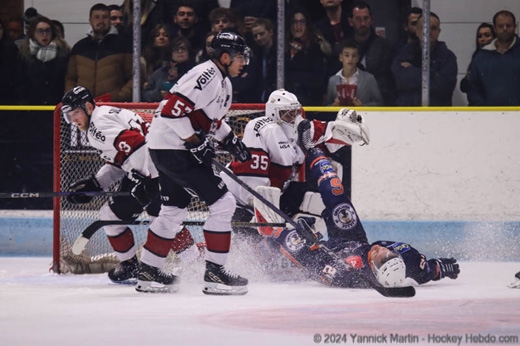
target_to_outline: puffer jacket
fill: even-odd
[[[132,61],[132,53],[130,41],[123,37],[117,34],[113,27],[110,32],[100,41],[94,41],[90,35],[76,43],[73,48],[71,53],[65,78],[65,91],[69,90],[76,86],[80,85],[85,87],[95,96],[110,94],[111,101],[118,102],[127,102],[132,100],[132,78],[133,74]]]

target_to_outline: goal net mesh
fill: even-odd
[[[72,204],[64,197],[56,197],[54,203],[54,230],[53,271],[59,273],[72,273],[77,274],[106,272],[117,264],[118,260],[109,243],[105,232],[101,229],[92,236],[85,249],[79,256],[72,253],[72,246],[83,230],[93,222],[99,219],[99,210],[109,197],[103,196],[96,196],[88,204]],[[54,191],[69,191],[70,184],[79,180],[90,177],[95,174],[104,163],[95,149],[89,145],[86,134],[81,132],[73,125],[67,124],[61,115],[60,104],[54,114],[55,131],[54,148]],[[243,135],[244,128],[249,120],[263,115],[264,104],[234,104],[226,116],[227,123],[231,126],[239,138]],[[152,121],[154,111],[158,105],[153,103],[106,103],[100,104],[129,109],[139,114],[148,121]],[[207,207],[203,202],[194,197],[189,207],[189,212],[186,221],[205,221],[208,215]],[[133,231],[136,244],[140,248],[145,241],[147,233],[147,225],[143,224],[129,226]],[[202,226],[187,225],[196,242],[203,242]],[[223,163],[227,163],[231,158],[227,152],[218,152],[217,159]],[[137,221],[148,221],[148,215],[144,211]],[[117,191],[119,182],[110,187],[110,191]]]

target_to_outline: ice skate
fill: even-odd
[[[137,284],[136,291],[140,292],[151,293],[173,293],[178,291],[178,285],[180,280],[177,276],[163,272],[162,270],[156,267],[151,266],[144,263],[140,263],[137,276]]]
[[[108,276],[111,281],[118,284],[126,284],[133,285],[137,284],[137,274],[139,263],[135,255],[134,257],[120,263],[114,268],[108,272]]]
[[[206,269],[204,277],[205,285],[203,291],[204,294],[213,295],[245,295],[247,292],[247,288],[248,280],[228,271],[221,265],[216,264],[212,262],[206,261]]]
[[[520,289],[520,271],[515,274],[515,281],[508,285],[509,288],[516,288]]]

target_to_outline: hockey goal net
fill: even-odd
[[[116,264],[118,260],[109,243],[104,231],[100,230],[91,237],[84,251],[79,255],[72,254],[72,246],[83,230],[93,222],[99,219],[98,212],[101,207],[109,197],[96,195],[90,203],[84,204],[72,204],[64,197],[55,197],[53,205],[54,213],[53,220],[53,271],[57,273],[72,273],[76,274],[106,272]],[[61,115],[61,108],[59,104],[54,111],[54,192],[68,191],[70,183],[94,175],[104,163],[97,151],[89,145],[85,133],[81,133],[74,125],[67,124]],[[263,115],[264,104],[233,104],[226,117],[227,122],[239,137],[243,136],[244,127],[250,119]],[[98,105],[107,105],[131,110],[139,114],[148,121],[152,121],[154,111],[157,107],[158,103],[98,103]],[[204,203],[194,198],[189,207],[188,221],[204,221],[207,216],[207,208]],[[136,244],[140,246],[146,241],[147,224],[143,224],[130,226],[134,232]],[[190,230],[196,241],[202,241],[202,226],[185,226]],[[224,152],[220,152],[217,157],[222,163],[230,161],[230,156]],[[137,221],[148,221],[148,215],[144,212]],[[117,190],[118,183],[111,187],[112,192]]]

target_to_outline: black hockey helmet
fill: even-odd
[[[223,53],[228,53],[231,57],[231,62],[236,54],[242,54],[244,57],[246,66],[248,64],[250,55],[250,50],[245,41],[241,36],[233,32],[227,31],[223,31],[215,35],[215,36],[211,42],[211,48],[209,54],[210,57],[214,59],[219,59]]]
[[[89,102],[95,105],[95,102],[93,97],[89,90],[82,86],[77,86],[65,93],[62,99],[61,109],[65,120],[70,124],[70,119],[68,113],[76,108],[81,107],[87,115],[87,111],[85,105],[86,102]]]

